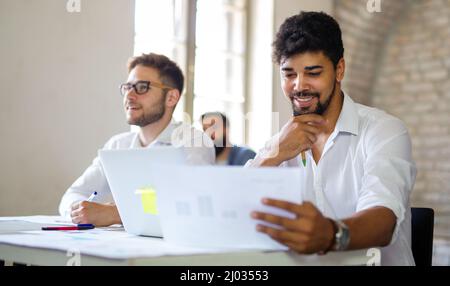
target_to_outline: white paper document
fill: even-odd
[[[157,206],[159,211],[164,240],[173,244],[215,249],[235,249],[286,250],[286,247],[273,240],[268,235],[256,232],[256,225],[263,222],[251,218],[251,211],[261,211],[292,218],[292,214],[279,209],[266,206],[261,203],[262,198],[271,198],[289,201],[295,203],[301,203],[300,172],[297,168],[258,168],[182,166],[178,167],[170,167],[170,171],[162,169],[161,178],[155,183],[157,199]]]
[[[20,221],[24,221],[34,223],[46,224],[51,225],[64,225],[71,226],[75,225],[69,219],[59,216],[47,216],[38,215],[34,216],[29,216],[7,217],[0,217],[0,221],[14,221],[12,220]]]
[[[0,218],[0,244],[7,244],[37,248],[50,249],[64,251],[78,252],[84,255],[89,255],[106,258],[115,259],[127,259],[145,257],[156,257],[172,255],[174,256],[212,253],[211,249],[202,249],[169,244],[160,238],[142,237],[126,233],[123,228],[117,226],[105,228],[97,228],[89,230],[73,231],[44,231],[40,230],[43,221],[54,221],[55,217],[49,217],[41,216],[37,219],[33,217],[23,217],[23,220],[17,220],[18,217]],[[218,254],[221,251],[213,251]],[[34,220],[40,222],[29,222]]]

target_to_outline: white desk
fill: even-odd
[[[119,255],[114,256],[99,250],[106,242],[101,239],[90,244],[93,248],[98,247],[98,251],[95,255],[83,253],[83,241],[80,242],[80,264],[84,266],[93,265],[144,265],[165,266],[169,265],[186,266],[204,265],[225,266],[278,266],[283,265],[287,266],[304,265],[366,265],[370,257],[366,256],[367,250],[340,252],[331,252],[325,256],[311,255],[300,255],[290,252],[279,251],[275,252],[261,252],[207,253],[186,254],[182,250],[179,255],[174,251],[168,255],[150,255],[146,256],[133,251],[132,247],[146,249],[145,245],[151,246],[155,244],[163,246],[162,240],[154,238],[134,237],[127,237],[123,230],[114,230],[114,235],[122,236],[120,246],[115,247],[111,239],[107,248],[119,253],[130,248],[132,254],[126,257]],[[64,244],[42,246],[46,237],[41,235],[38,230],[42,224],[36,223],[25,223],[26,227],[21,230],[19,225],[12,230],[8,218],[0,218],[0,260],[31,265],[66,265],[73,256],[68,256],[68,250],[73,249],[73,242]],[[23,237],[30,235],[30,230],[33,235],[32,240],[26,243],[12,239],[16,235]],[[103,231],[107,234],[108,230],[96,229],[95,235],[99,235]]]

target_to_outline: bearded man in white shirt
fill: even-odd
[[[382,265],[415,265],[411,250],[411,217],[409,197],[415,181],[416,169],[412,159],[410,138],[404,124],[398,119],[382,111],[356,103],[340,89],[345,70],[344,51],[339,24],[330,16],[321,12],[302,12],[285,20],[278,31],[273,46],[274,61],[280,66],[281,84],[284,94],[292,102],[293,116],[247,166],[297,166],[302,174],[301,184],[297,187],[302,198],[301,204],[266,198],[262,200],[264,204],[291,212],[295,218],[282,217],[261,212],[252,212],[252,218],[276,225],[274,227],[258,224],[256,229],[299,253],[325,253],[329,251],[339,251],[380,247]],[[302,152],[307,164],[303,167]]]
[[[134,125],[139,127],[137,132],[126,132],[112,137],[105,145],[103,149],[151,148],[153,146],[171,146],[184,147],[187,154],[187,162],[191,164],[214,164],[215,160],[214,145],[210,138],[201,131],[195,129],[188,125],[175,122],[171,117],[183,91],[184,77],[180,68],[166,56],[151,53],[131,58],[128,63],[128,81],[120,86],[127,121],[130,125]],[[114,203],[108,183],[98,156],[93,162],[66,192],[62,198],[59,208],[60,214],[71,218],[73,223],[81,224],[88,223],[98,226],[105,226],[122,223],[117,208]],[[98,194],[94,202],[85,201],[95,190]]]

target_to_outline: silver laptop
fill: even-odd
[[[178,165],[182,165],[186,164],[186,156],[184,148],[166,147],[151,147],[153,148],[114,150],[99,150],[99,157],[101,162],[121,219],[125,229],[128,233],[145,236],[162,237],[161,227],[156,202],[156,190],[154,184],[155,178],[160,176],[159,171],[162,166]]]

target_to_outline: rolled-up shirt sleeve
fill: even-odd
[[[410,137],[404,124],[399,120],[393,117],[376,123],[376,127],[367,129],[369,133],[365,138],[364,146],[366,154],[366,160],[364,164],[364,173],[359,191],[359,198],[357,204],[357,211],[361,211],[372,207],[381,206],[390,209],[396,216],[396,224],[390,244],[394,242],[398,235],[400,225],[405,218],[405,214],[406,208],[409,208],[409,197],[415,181],[416,171],[416,167],[412,158],[411,145]]]
[[[259,150],[256,154],[253,159],[249,159],[244,166],[245,168],[252,167],[260,167],[263,161],[264,160],[271,157],[271,146],[278,144],[278,134],[277,134],[271,138],[266,142],[264,147],[260,149]],[[282,162],[279,166],[280,167],[284,167],[286,166],[286,162]]]
[[[276,135],[268,141],[266,142],[265,147],[261,148],[258,152],[253,159],[249,159],[244,166],[244,168],[260,167],[263,161],[268,158],[271,158],[272,154],[270,148],[271,144],[275,144],[273,142],[278,139],[277,135]],[[279,167],[296,167],[299,165],[297,164],[296,163],[296,158],[294,158],[289,160],[281,162],[278,166]]]
[[[263,158],[262,157],[259,153],[253,159],[249,159],[244,166],[244,168],[259,167]]]

